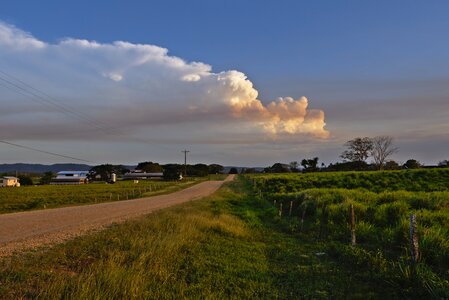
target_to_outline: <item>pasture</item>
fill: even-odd
[[[88,184],[76,185],[51,185],[23,186],[19,188],[0,188],[0,213],[8,213],[20,211],[32,210],[77,205],[124,200],[165,193],[173,192],[179,189],[184,188],[206,179],[207,178],[190,178],[185,181],[173,182],[141,180],[137,183],[130,181],[118,181],[114,184],[107,184],[103,182],[96,182]]]
[[[287,177],[297,184],[297,176],[303,178],[329,175],[323,174],[243,175],[235,182],[229,183],[211,197],[170,208],[96,232],[50,248],[44,248],[0,259],[0,298],[55,298],[162,299],[183,298],[232,299],[294,299],[301,298],[314,299],[449,298],[449,249],[448,245],[449,191],[427,191],[388,190],[376,192],[363,188],[350,189],[314,187],[293,192],[281,191],[288,185]],[[408,220],[411,213],[417,214],[420,257],[415,266],[411,263]],[[351,246],[351,204],[355,213],[356,246]],[[283,179],[284,188],[266,182]]]
[[[315,240],[323,247],[323,251],[329,258],[354,267],[354,275],[365,271],[379,280],[384,280],[403,291],[407,297],[430,296],[445,298],[449,296],[449,189],[448,169],[433,170],[331,173],[272,175],[252,176],[250,180],[254,193],[264,201],[268,201],[278,213],[279,224],[287,232],[301,240]],[[419,241],[419,255],[417,264],[411,263],[410,230],[410,214],[416,215]],[[356,246],[351,247],[351,205],[354,209]]]

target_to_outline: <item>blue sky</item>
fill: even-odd
[[[449,17],[449,2],[445,1],[124,1],[5,1],[0,12],[0,21],[24,31],[47,44],[56,44],[66,38],[94,40],[106,44],[119,40],[135,44],[150,44],[169,49],[168,55],[179,57],[188,62],[197,61],[210,65],[214,73],[236,69],[245,74],[259,92],[258,99],[265,105],[278,97],[308,97],[310,108],[324,111],[329,137],[316,139],[295,134],[274,139],[260,139],[252,144],[235,143],[217,146],[215,142],[207,143],[207,134],[201,136],[202,143],[177,141],[171,128],[162,128],[164,134],[173,138],[162,146],[153,145],[152,160],[171,161],[178,159],[177,149],[183,146],[193,148],[192,155],[197,161],[216,162],[226,164],[267,165],[279,160],[287,162],[318,154],[326,162],[338,160],[343,142],[356,136],[392,134],[401,150],[394,158],[401,161],[414,157],[430,164],[448,158],[444,147],[449,146],[448,127],[445,121],[449,115]],[[34,146],[47,147],[66,153],[92,156],[90,152],[110,147],[127,148],[119,142],[63,141],[46,137],[34,140],[24,137],[20,141]],[[116,162],[131,163],[147,157],[141,146],[135,144],[130,156],[114,153],[106,159]],[[27,161],[52,162],[53,158],[47,158],[39,154],[29,154]],[[25,77],[26,67],[16,72],[11,63],[7,72]],[[83,154],[85,147],[75,148],[78,143],[87,143],[92,151]],[[23,159],[16,155],[7,154],[5,159],[9,162]],[[251,156],[241,154],[253,148],[258,147]],[[222,134],[233,135],[231,128]],[[247,134],[256,135],[250,129]]]

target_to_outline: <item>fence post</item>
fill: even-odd
[[[273,205],[276,206],[276,200],[274,198],[273,203]]]
[[[354,247],[356,244],[356,235],[355,222],[355,218],[354,207],[352,203],[351,205],[351,239],[351,245]]]
[[[305,202],[304,207],[302,214],[301,223],[301,228],[300,228],[302,232],[303,228],[304,220],[307,208],[307,202],[306,204]]]
[[[293,201],[290,201],[289,213],[289,217],[290,217],[292,213]]]
[[[282,217],[282,201],[280,204],[279,213],[279,217]]]
[[[416,266],[418,262],[419,258],[419,241],[417,233],[417,224],[416,215],[411,213],[410,218],[410,246],[411,260],[414,274],[416,271]]]
[[[110,200],[111,202],[112,198],[112,193],[110,193],[109,201]]]

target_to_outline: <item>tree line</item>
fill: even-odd
[[[354,171],[385,170],[414,169],[425,167],[415,159],[408,159],[405,163],[401,164],[391,159],[391,156],[399,151],[399,148],[394,145],[392,136],[377,136],[373,138],[367,137],[357,137],[344,143],[345,150],[341,153],[340,157],[344,161],[329,164],[327,167],[324,163],[319,164],[319,158],[315,157],[310,159],[304,159],[299,162],[293,161],[288,164],[276,163],[271,166],[264,169],[265,173],[305,172],[328,171]],[[449,167],[449,160],[444,160],[438,163],[438,167]],[[371,162],[367,161],[371,158]]]
[[[203,177],[212,174],[218,174],[223,172],[224,168],[223,166],[216,164],[212,164],[208,165],[204,164],[187,165],[177,164],[161,164],[149,161],[144,162],[140,162],[135,169],[146,173],[163,173],[163,180],[179,180],[180,175],[187,176]],[[120,176],[130,172],[130,169],[125,168],[123,165],[101,164],[103,165],[94,166],[89,172],[89,176],[90,180],[94,180],[109,181],[113,173]]]

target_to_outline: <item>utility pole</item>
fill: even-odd
[[[191,152],[187,150],[182,150],[184,151],[180,151],[184,153],[184,177],[186,177],[187,173],[187,153]]]

